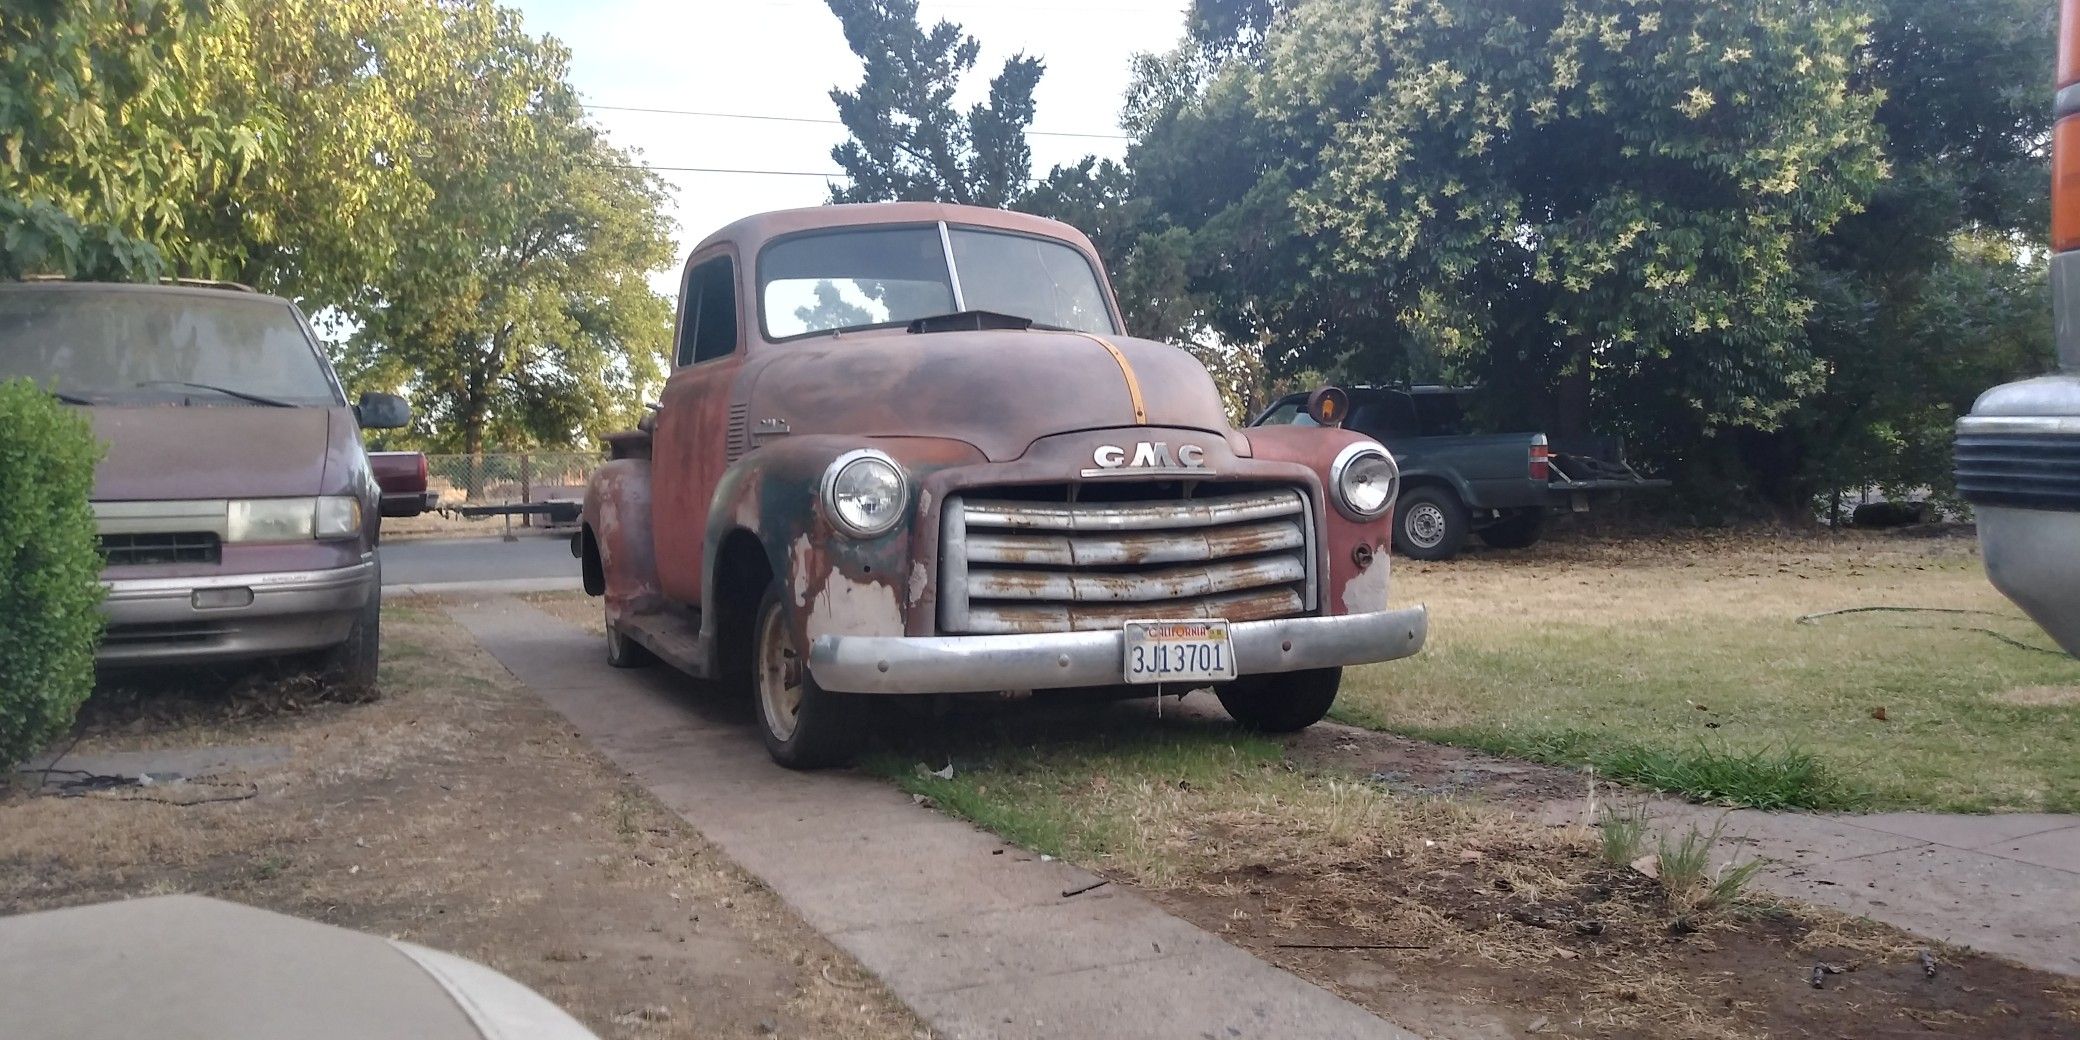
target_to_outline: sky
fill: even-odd
[[[572,80],[588,104],[836,120],[829,90],[856,86],[861,65],[847,47],[836,19],[820,0],[507,0],[523,12],[529,32],[556,36],[572,49]],[[1048,67],[1036,91],[1033,130],[1118,135],[1118,115],[1135,52],[1169,50],[1182,35],[1184,0],[920,0],[921,21],[954,20],[981,43],[981,59],[963,87],[962,107],[981,98],[1006,57],[1021,51],[1043,57]],[[829,151],[846,137],[840,125],[688,116],[594,108],[593,117],[617,146],[640,152],[640,161],[651,165],[822,172],[837,171]],[[818,205],[828,198],[827,182],[819,177],[662,172],[672,189],[680,257],[708,233],[740,217],[772,209]],[[1033,136],[1035,176],[1088,154],[1119,158],[1126,142],[1117,139]],[[653,281],[666,293],[675,289],[675,273],[662,271]]]

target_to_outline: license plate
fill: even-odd
[[[1228,622],[1221,620],[1193,620],[1189,621],[1150,621],[1128,622],[1124,625],[1125,640],[1124,681],[1131,684],[1229,681],[1237,676]]]

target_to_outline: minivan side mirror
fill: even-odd
[[[363,393],[353,409],[357,420],[362,429],[395,429],[407,426],[411,418],[410,405],[401,397],[390,393],[369,392]]]

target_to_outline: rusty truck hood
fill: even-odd
[[[315,407],[283,408],[235,406],[101,406],[83,408],[106,452],[96,471],[96,501],[177,500],[314,495],[336,489],[326,487],[329,460],[350,450],[352,423],[334,423],[334,409]]]
[[[847,335],[768,346],[752,359],[757,369],[744,404],[752,430],[778,421],[791,433],[940,437],[968,442],[996,463],[1019,458],[1039,438],[1074,431],[1142,425],[1205,430],[1234,440],[1217,388],[1200,363],[1180,348],[1148,340],[1033,330],[987,330],[916,335],[900,332]]]

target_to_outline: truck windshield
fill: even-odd
[[[914,320],[964,310],[992,311],[1029,319],[1038,327],[1109,333],[1117,331],[1098,279],[1085,255],[1064,243],[1020,234],[956,227],[927,226],[837,230],[787,238],[765,247],[759,261],[761,312],[768,338],[776,340],[822,332],[905,325]]]
[[[184,399],[212,405],[249,406],[265,402],[324,407],[342,403],[325,367],[294,313],[278,301],[168,292],[125,290],[31,289],[0,292],[0,380],[26,378],[57,394],[98,404]]]

